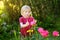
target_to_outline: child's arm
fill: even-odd
[[[29,24],[29,22],[26,22],[26,24],[24,24],[21,22],[20,24],[21,28],[27,27]]]

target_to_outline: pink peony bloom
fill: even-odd
[[[54,37],[59,36],[59,32],[57,31],[53,31],[53,35]]]
[[[41,37],[47,37],[49,33],[47,30],[45,30],[41,33],[39,33],[43,36]]]
[[[43,29],[44,28],[38,28],[38,32],[43,36],[41,37],[47,37],[49,33],[48,31]]]
[[[39,33],[41,33],[45,30],[41,27],[39,27],[38,30]]]

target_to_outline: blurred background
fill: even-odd
[[[60,31],[60,0],[0,0],[0,40],[13,40],[14,38],[15,37],[19,37],[20,26],[19,23],[19,18],[21,17],[20,10],[23,5],[29,5],[31,7],[32,11],[32,15],[37,21],[37,27],[42,27],[50,31],[56,30]],[[17,34],[17,35],[16,36],[16,34]],[[20,38],[18,38],[18,39],[19,39]]]

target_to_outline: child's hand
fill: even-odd
[[[33,20],[36,22],[32,25],[35,25],[37,21],[38,20]]]
[[[37,20],[34,20],[35,22],[36,25]]]

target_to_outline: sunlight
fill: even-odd
[[[14,5],[10,3],[9,2],[9,6],[12,7]]]
[[[8,2],[10,0],[5,0]]]
[[[0,1],[0,9],[3,9],[4,8],[4,4],[3,1]]]

